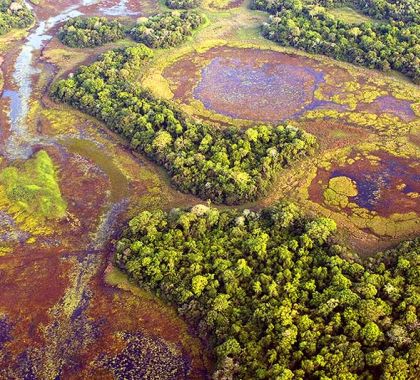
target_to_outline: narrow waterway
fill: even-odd
[[[6,158],[1,164],[21,165],[17,162],[31,158],[35,151],[45,148],[57,166],[63,196],[68,203],[66,219],[49,223],[53,233],[34,237],[28,232],[19,230],[20,225],[8,211],[0,210],[0,227],[7,225],[0,232],[0,240],[9,242],[13,250],[2,258],[0,250],[0,286],[9,289],[0,298],[0,320],[10,332],[6,338],[14,348],[3,351],[0,343],[0,378],[25,378],[58,380],[62,378],[102,378],[101,356],[117,354],[122,349],[119,333],[144,334],[169,347],[185,373],[192,373],[194,378],[207,378],[207,361],[199,348],[200,342],[189,334],[188,326],[177,317],[173,309],[164,305],[151,295],[141,296],[123,287],[109,286],[104,280],[104,270],[112,266],[108,260],[111,239],[117,230],[117,224],[125,218],[130,209],[147,190],[148,171],[122,146],[115,145],[109,136],[96,128],[97,124],[87,118],[75,114],[67,129],[55,130],[52,121],[69,115],[59,107],[49,110],[48,102],[40,102],[46,83],[50,83],[54,70],[46,70],[43,53],[55,48],[54,42],[49,45],[61,23],[70,18],[83,15],[130,16],[144,14],[140,3],[134,10],[129,0],[72,0],[60,9],[52,1],[32,7],[37,20],[27,36],[13,52],[6,66],[5,87],[2,93],[4,118],[0,130],[3,140],[0,146],[0,156]],[[142,368],[144,364],[140,355],[132,359],[130,366]],[[157,364],[161,361],[157,352],[146,352]],[[146,173],[145,180],[132,177],[132,173]],[[104,371],[109,375],[115,369],[109,368]],[[18,272],[19,281],[15,281]]]

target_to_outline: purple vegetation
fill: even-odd
[[[408,122],[414,120],[416,116],[411,106],[411,102],[406,100],[396,99],[395,97],[388,95],[384,96],[377,97],[373,102],[367,104],[359,105],[358,110],[362,107],[364,109],[373,109],[380,113],[389,113],[393,114],[397,116],[404,121]]]
[[[194,97],[202,101],[206,108],[211,109],[231,117],[239,118],[243,117],[241,105],[250,105],[261,110],[267,109],[267,114],[273,113],[273,109],[278,110],[279,120],[289,116],[300,106],[305,103],[311,102],[312,95],[311,91],[305,90],[305,83],[312,83],[312,91],[313,93],[320,78],[301,67],[288,64],[276,64],[268,63],[258,66],[243,62],[239,59],[228,57],[216,57],[201,71],[202,79],[194,90]]]
[[[369,167],[358,168],[358,163],[334,170],[331,177],[347,176],[357,183],[358,195],[354,197],[350,197],[350,200],[358,205],[371,211],[379,211],[393,208],[393,205],[399,200],[394,197],[385,196],[385,192],[393,191],[395,196],[397,183],[402,183],[406,186],[398,191],[402,196],[411,192],[420,192],[420,172],[409,165],[405,161],[390,155],[385,155],[381,160],[378,166],[373,166],[369,163]]]
[[[11,328],[9,323],[8,322],[6,317],[4,316],[0,316],[0,350],[4,345],[4,344],[12,339],[11,334]]]
[[[127,345],[121,352],[114,357],[110,358],[107,357],[102,359],[105,366],[112,370],[116,379],[124,379],[128,380],[143,379],[153,379],[166,380],[175,379],[187,379],[190,368],[190,362],[182,353],[178,347],[172,347],[162,339],[157,337],[148,336],[139,332],[131,333],[126,332],[122,336]]]
[[[322,108],[337,109],[341,110],[346,108],[333,102],[317,100],[313,97],[314,92],[324,80],[324,73],[309,66],[290,64],[291,63],[268,62],[263,64],[243,62],[240,58],[228,57],[217,57],[201,70],[201,80],[193,91],[193,96],[202,102],[206,108],[234,118],[249,118],[247,107],[258,111],[256,118],[262,121],[281,121],[299,117],[307,111]]]

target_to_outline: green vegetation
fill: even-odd
[[[192,34],[193,30],[197,29],[204,21],[203,17],[195,11],[175,11],[161,13],[142,21],[131,30],[131,35],[133,39],[146,45],[152,48],[166,48],[176,46],[183,42],[186,38]]]
[[[414,378],[417,364],[420,357],[420,338],[417,315],[420,240],[404,243],[397,249],[386,252],[366,262],[342,257],[351,255],[342,247],[328,243],[330,234],[335,230],[335,223],[329,219],[306,220],[301,216],[298,208],[292,204],[280,204],[259,213],[246,210],[221,211],[202,205],[195,206],[189,210],[175,209],[168,213],[160,211],[143,212],[129,222],[129,226],[117,244],[116,263],[144,288],[151,290],[177,306],[179,313],[199,329],[201,336],[210,339],[218,359],[216,378],[261,379],[298,379],[321,378],[353,379],[364,378],[401,379]]]
[[[165,4],[170,8],[173,9],[190,9],[195,8],[199,6],[201,2],[201,0],[166,0]]]
[[[405,23],[419,23],[420,19],[420,3],[416,0],[390,0],[386,1],[382,0],[253,0],[252,7],[255,9],[264,10],[274,14],[284,9],[301,9],[310,6],[320,6],[329,8],[352,7],[369,16],[375,19],[401,21]]]
[[[381,0],[354,0],[349,2],[358,9],[362,10],[367,15],[377,19],[401,21],[405,23],[414,23],[418,24],[420,21],[420,3],[416,0],[389,0],[385,1]]]
[[[124,29],[120,22],[116,20],[108,20],[103,17],[76,17],[68,20],[59,30],[58,37],[63,44],[73,48],[81,48],[99,46],[109,42],[116,41],[124,37]]]
[[[271,16],[269,22],[263,25],[263,32],[264,36],[283,45],[299,48],[312,53],[320,53],[337,59],[372,68],[383,70],[393,69],[409,76],[416,83],[420,83],[420,57],[418,48],[420,31],[420,25],[416,23],[405,23],[397,17],[386,22],[378,23],[364,22],[357,25],[336,18],[323,7],[316,5],[304,5],[300,2],[293,2],[286,0],[279,0],[273,3],[263,0],[256,0],[254,7],[258,9],[264,9],[275,14]]]
[[[290,126],[256,126],[245,131],[232,127],[220,130],[213,126],[189,120],[168,102],[155,98],[135,82],[144,60],[152,56],[152,51],[143,45],[135,47],[107,52],[101,59],[88,67],[82,66],[74,76],[59,81],[53,85],[51,93],[54,98],[67,103],[104,121],[109,128],[126,138],[132,146],[166,168],[178,189],[218,203],[234,204],[254,200],[264,194],[278,171],[290,162],[312,151],[315,145],[315,137]]]
[[[329,180],[328,188],[324,191],[323,195],[325,200],[328,204],[342,208],[348,207],[349,199],[347,198],[357,196],[358,193],[357,186],[354,181],[347,177],[343,176],[338,177],[334,177]]]
[[[363,22],[367,22],[372,21],[369,17],[362,14],[352,8],[348,7],[338,7],[340,8],[336,8],[328,9],[329,13],[333,15],[334,17],[343,21],[344,22],[351,24],[359,24]]]
[[[356,26],[336,19],[323,8],[318,7],[314,8],[306,8],[302,10],[285,10],[278,13],[274,16],[270,16],[269,23],[263,25],[263,35],[284,45],[296,47],[312,53],[318,53],[342,60],[372,68],[384,70],[394,69],[403,73],[412,78],[414,82],[420,82],[420,72],[418,46],[420,26],[416,25],[408,27],[403,27],[397,23],[390,24],[386,23],[379,24],[363,23]]]
[[[15,1],[9,0],[0,0],[0,35],[5,33],[14,28],[25,28],[29,26],[33,23],[34,19],[32,12],[26,6],[23,1],[19,0]]]
[[[7,198],[13,205],[14,211],[25,213],[27,215],[33,215],[42,219],[60,219],[66,214],[66,203],[62,198],[54,165],[48,154],[44,151],[39,151],[33,159],[28,160],[24,163],[22,168],[14,167],[7,167],[0,172],[0,184],[4,188]]]

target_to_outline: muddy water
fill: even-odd
[[[62,144],[69,149],[72,153],[76,153],[93,161],[100,169],[104,171],[110,180],[111,184],[111,190],[110,200],[112,203],[120,201],[128,195],[128,190],[129,182],[126,177],[105,152],[103,148],[100,147],[90,140],[85,140],[69,138],[70,139],[62,140]]]
[[[34,27],[29,35],[26,39],[14,65],[14,71],[12,76],[16,86],[17,90],[11,98],[12,102],[10,106],[9,119],[10,117],[10,137],[6,143],[4,151],[7,157],[11,159],[26,158],[33,152],[26,147],[31,138],[28,133],[27,127],[25,122],[28,115],[30,104],[30,100],[32,93],[32,76],[40,72],[33,64],[35,53],[40,51],[53,36],[49,31],[58,24],[70,18],[82,15],[77,9],[82,6],[92,5],[100,0],[83,0],[82,2],[72,5],[65,9],[59,14],[51,17],[46,20],[41,20],[36,27]],[[12,90],[5,88],[5,96],[10,95]]]

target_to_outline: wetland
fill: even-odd
[[[417,339],[412,301],[405,296],[412,291],[420,224],[420,86],[396,72],[374,70],[275,43],[261,35],[262,25],[271,19],[267,12],[252,10],[248,1],[203,1],[199,6],[200,22],[182,36],[182,25],[165,21],[165,49],[141,50],[146,57],[119,59],[131,49],[147,49],[129,37],[133,26],[158,13],[168,12],[168,7],[159,1],[77,0],[24,2],[5,1],[13,17],[25,3],[34,16],[31,24],[14,27],[0,36],[0,304],[0,378],[45,379],[208,379],[229,374],[237,378],[292,378],[334,376],[338,373],[364,375],[372,368],[393,378],[401,370],[401,379],[416,378],[416,367],[385,350],[386,341],[404,354]],[[72,17],[106,17],[120,21],[124,29],[121,39],[88,49],[65,47],[57,37],[60,27]],[[370,365],[346,363],[331,370],[316,363],[311,349],[298,349],[298,340],[313,344],[300,330],[310,322],[321,335],[349,337],[350,349]],[[338,287],[347,294],[359,325],[344,326],[344,308],[334,313]],[[308,295],[325,306],[301,315],[290,306],[299,299],[307,303]],[[369,22],[369,17],[344,8],[348,18]],[[393,289],[375,283],[383,268]],[[114,69],[105,53],[116,48],[115,61],[123,66]],[[364,313],[371,308],[376,327],[372,327]],[[314,280],[308,277],[311,271],[319,273],[317,296]],[[270,343],[272,339],[284,341],[284,351]],[[382,301],[395,311],[385,317]],[[306,258],[320,253],[326,257],[309,262]],[[105,68],[95,69],[95,62],[101,62],[105,54]],[[404,303],[407,307],[401,315],[394,310]],[[369,333],[377,348],[367,345]],[[274,326],[273,315],[285,325]],[[264,270],[276,267],[281,275]],[[362,341],[362,352],[352,345]],[[80,83],[79,93],[70,86]],[[345,11],[333,8],[337,17]]]

